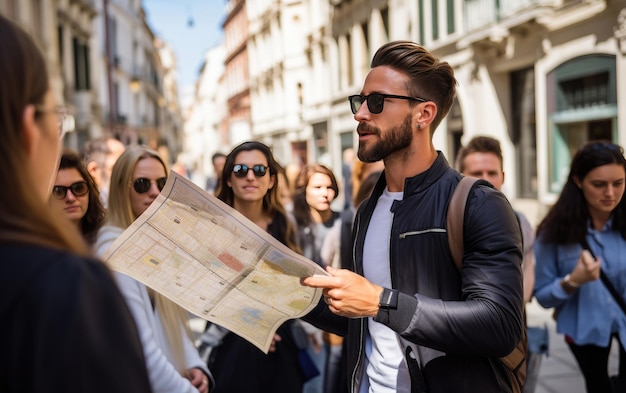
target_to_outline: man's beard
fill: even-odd
[[[393,153],[402,149],[409,147],[412,141],[411,115],[407,115],[401,125],[392,128],[383,134],[380,128],[369,126],[364,123],[359,124],[357,130],[366,131],[376,135],[381,139],[376,143],[369,141],[370,146],[366,149],[366,142],[359,142],[357,156],[361,161],[371,163],[376,162],[387,157]]]

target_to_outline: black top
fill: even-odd
[[[131,315],[108,269],[100,261],[85,258],[63,251],[23,244],[0,244],[0,357],[0,392],[64,392],[151,392],[140,340]]]
[[[294,325],[294,320],[288,320],[279,327],[276,333],[283,339],[276,343],[276,351],[266,354],[244,339],[230,331],[223,339],[222,344],[214,349],[213,360],[209,366],[216,382],[215,388],[211,389],[211,393],[286,393],[301,392],[304,381],[304,377],[299,366],[298,357],[299,350],[294,339],[293,330],[302,328]],[[276,214],[268,227],[268,232],[275,238],[285,244],[286,232],[286,217]]]

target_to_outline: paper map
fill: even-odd
[[[309,288],[300,284],[300,278],[318,274],[327,274],[320,266],[286,247],[235,210],[175,172],[170,172],[166,185],[156,200],[111,246],[102,258],[113,269],[128,275],[166,296],[193,314],[222,326],[239,335],[267,353],[275,331],[284,321],[305,315],[317,304],[322,293],[320,289]]]

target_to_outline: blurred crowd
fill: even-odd
[[[0,15],[0,120],[3,192],[0,198],[0,314],[4,323],[0,326],[0,392],[303,392],[310,393],[412,391],[427,385],[431,392],[446,391],[452,386],[463,386],[460,391],[533,391],[546,347],[545,331],[525,324],[522,308],[534,295],[544,307],[554,308],[556,321],[580,367],[589,392],[625,391],[626,361],[621,335],[626,333],[626,309],[620,310],[619,297],[626,293],[626,212],[623,200],[626,166],[622,147],[607,141],[593,141],[580,147],[572,160],[569,177],[560,196],[535,231],[521,213],[513,211],[500,191],[504,178],[502,153],[498,140],[481,135],[466,143],[456,158],[456,170],[427,142],[449,107],[455,89],[446,89],[446,97],[389,94],[379,93],[387,88],[403,88],[405,52],[427,62],[431,55],[415,43],[400,42],[383,45],[364,84],[364,94],[349,97],[360,137],[358,154],[346,148],[341,175],[321,163],[285,164],[263,143],[251,140],[213,156],[214,173],[204,188],[276,239],[326,269],[330,276],[304,278],[303,285],[323,288],[324,295],[316,309],[301,320],[289,320],[278,328],[268,354],[221,326],[208,322],[199,339],[194,337],[186,310],[127,274],[109,271],[97,258],[151,205],[165,185],[170,168],[160,154],[147,146],[126,146],[112,137],[89,141],[79,152],[63,149],[62,109],[57,105],[40,51],[26,32]],[[463,175],[481,179],[468,200],[463,267],[456,271],[441,235],[447,197]],[[522,361],[526,381],[515,381],[519,371],[495,362],[525,338]],[[613,338],[620,342],[620,374],[612,377],[607,374],[607,357]],[[455,81],[446,62],[433,65],[441,80]],[[416,222],[440,226],[409,229]],[[377,136],[386,142],[369,150]],[[429,205],[422,205],[422,193],[429,193]],[[412,265],[415,260],[425,264],[421,271]],[[438,192],[425,191],[434,183]]]

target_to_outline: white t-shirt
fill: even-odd
[[[385,325],[374,321],[372,317],[368,319],[369,334],[366,338],[366,355],[367,359],[366,368],[360,390],[361,393],[372,392],[406,393],[410,392],[410,379],[397,334]],[[379,198],[366,233],[363,254],[363,263],[364,275],[369,281],[386,288],[391,288],[391,281],[389,257],[390,253],[389,242],[393,217],[390,209],[394,201],[403,199],[403,192],[390,192],[386,188],[384,192]]]

